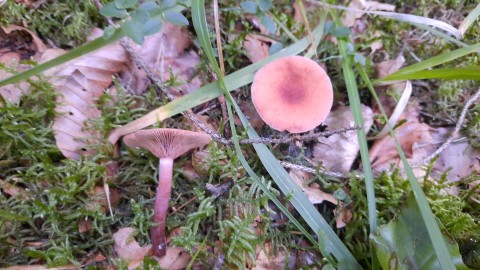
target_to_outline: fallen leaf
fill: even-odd
[[[143,62],[164,81],[170,80],[170,68],[177,81],[187,82],[181,86],[170,89],[175,95],[179,96],[190,93],[199,88],[202,83],[200,79],[197,75],[197,67],[200,62],[200,58],[196,52],[192,51],[184,51],[191,45],[192,41],[187,32],[183,27],[164,22],[162,30],[156,34],[146,37],[144,44],[142,46],[135,44],[133,48]],[[129,61],[126,68],[122,71],[121,78],[122,84],[135,94],[139,95],[145,91],[150,84],[150,82],[144,70],[138,67],[131,61]]]
[[[0,187],[3,191],[4,193],[9,195],[12,196],[21,198],[26,199],[31,196],[28,194],[24,188],[23,188],[7,182],[1,179],[0,180]]]
[[[328,170],[343,173],[348,173],[358,154],[359,148],[356,129],[350,131],[344,132],[326,137],[319,137],[313,151],[313,161],[320,163]],[[355,125],[350,107],[342,106],[331,112],[323,124],[327,126],[330,131],[347,127],[351,127]],[[368,132],[373,123],[373,112],[369,107],[362,105],[361,109],[364,122],[365,131]]]
[[[90,231],[93,227],[93,223],[91,219],[87,219],[85,220],[81,220],[79,223],[78,228],[78,232],[80,233],[84,233]]]
[[[245,40],[243,44],[247,57],[252,63],[255,63],[268,57],[269,55],[269,45],[265,42],[258,39],[258,35],[254,35],[250,34],[245,37]]]
[[[296,256],[291,251],[287,258],[287,252],[283,249],[275,254],[272,254],[272,243],[265,243],[263,248],[257,246],[256,253],[255,266],[249,269],[254,270],[276,270],[291,269],[295,269],[295,264]],[[288,257],[289,260],[288,265],[285,269],[285,261]]]
[[[303,184],[313,177],[308,173],[297,170],[292,169],[289,173],[290,176],[294,181],[304,192],[307,197],[311,203],[315,204],[319,204],[326,200],[336,205],[338,204],[337,200],[330,194],[326,193],[319,189],[308,187],[310,186]]]
[[[381,35],[379,31],[375,31],[374,36],[375,37],[379,38],[379,39],[375,41],[370,45],[370,49],[371,49],[370,55],[373,55],[376,51],[381,49],[383,48],[383,44],[381,38],[380,40]]]
[[[185,269],[185,268],[189,263],[191,259],[191,257],[188,252],[184,249],[179,247],[167,247],[166,255],[158,261],[159,265],[162,269],[172,270],[176,270]]]
[[[380,79],[397,71],[402,67],[405,62],[405,57],[404,59],[403,55],[399,55],[398,57],[394,59],[388,60],[378,63],[377,63],[375,68],[376,70],[377,78]]]
[[[113,234],[114,248],[119,258],[127,262],[129,269],[133,269],[139,266],[143,261],[144,257],[151,249],[151,244],[144,247],[140,246],[133,236],[134,232],[134,229],[130,227],[125,228],[120,228],[117,232]]]
[[[96,141],[98,135],[96,131],[85,129],[85,121],[91,119],[99,117],[101,113],[95,106],[97,100],[103,93],[105,88],[109,86],[112,82],[112,75],[122,70],[125,62],[127,58],[124,49],[117,43],[113,43],[103,48],[58,66],[46,71],[45,75],[50,77],[49,80],[56,89],[60,95],[57,99],[58,104],[55,109],[58,114],[52,127],[55,133],[56,144],[64,156],[73,159],[79,159],[81,155],[89,154],[93,154],[93,150],[88,148],[88,144]],[[41,57],[40,62],[45,62],[58,56],[65,52],[59,49],[51,49],[46,51]]]
[[[1,87],[0,88],[0,95],[8,102],[14,104],[18,104],[22,95],[28,92],[29,84],[23,80],[22,82],[15,84],[11,84]],[[19,72],[25,69],[25,67],[19,66],[20,54],[16,52],[7,52],[7,53],[0,55],[0,63],[1,63],[9,67],[15,68]],[[13,75],[13,74],[6,71],[0,68],[0,80],[5,79]]]
[[[1,26],[1,27],[5,32],[5,33],[9,34],[14,31],[24,31],[28,33],[32,38],[33,42],[37,48],[37,51],[41,53],[48,49],[47,48],[43,42],[35,33],[24,27],[15,25],[10,25],[6,26]]]

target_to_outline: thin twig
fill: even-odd
[[[423,165],[429,162],[443,151],[455,140],[458,135],[461,128],[465,120],[466,116],[467,113],[470,107],[480,96],[480,87],[475,94],[475,95],[470,98],[466,103],[464,107],[461,112],[460,116],[455,127],[455,128],[446,141],[434,152],[428,156],[420,162],[413,165],[413,167],[418,167]]]

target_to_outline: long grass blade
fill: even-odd
[[[450,255],[446,244],[435,217],[432,212],[426,197],[417,180],[410,166],[396,136],[392,126],[387,122],[389,126],[390,134],[394,140],[397,151],[400,156],[406,172],[409,183],[415,196],[416,203],[418,204],[422,218],[427,228],[428,233],[431,240],[439,262],[441,269],[455,269],[454,264]],[[384,117],[387,117],[384,109],[369,79],[367,74],[361,65],[356,65],[362,78],[367,85],[371,93],[379,107],[381,112]]]
[[[469,54],[480,50],[480,44],[477,44],[462,48],[456,50],[441,54],[418,63],[409,66],[387,76],[377,82],[387,81],[391,80],[391,78],[396,76],[414,73],[420,71],[451,61]]]
[[[480,15],[480,4],[478,4],[469,14],[464,20],[458,29],[460,33],[464,34],[479,17]]]
[[[457,79],[466,80],[480,80],[480,67],[473,67],[459,68],[449,68],[441,69],[423,70],[409,73],[401,74],[394,73],[382,79],[382,81],[400,81],[404,80],[427,79],[434,79],[453,80]]]

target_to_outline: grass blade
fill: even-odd
[[[475,9],[472,10],[459,27],[458,29],[460,33],[464,34],[468,29],[477,19],[480,15],[480,4],[478,4]]]
[[[466,55],[480,50],[480,44],[477,44],[462,48],[456,50],[441,54],[418,63],[409,66],[387,76],[377,81],[380,82],[387,81],[391,80],[391,78],[399,75],[403,75],[420,71],[442,64],[456,59]]]
[[[342,56],[342,67],[346,84],[350,106],[351,108],[355,124],[361,127],[357,132],[357,137],[360,149],[360,154],[365,178],[368,206],[369,219],[370,233],[374,233],[377,229],[377,225],[376,204],[375,200],[373,176],[369,157],[367,141],[363,118],[361,111],[360,97],[359,96],[355,76],[352,69],[353,64],[352,61],[351,56],[348,52],[347,45],[348,42],[344,38],[340,38],[338,43],[340,52]],[[341,25],[339,18],[333,10],[331,14],[337,25]]]
[[[473,67],[459,68],[449,68],[441,69],[425,70],[402,74],[398,74],[394,73],[382,79],[382,81],[398,81],[420,79],[436,79],[453,80],[457,79],[468,80],[480,80],[480,67]]]
[[[397,151],[399,154],[405,169],[409,183],[412,189],[417,204],[420,210],[421,215],[428,232],[428,234],[435,250],[436,255],[442,269],[455,269],[452,259],[449,253],[448,249],[435,217],[432,212],[425,195],[418,182],[410,166],[394,132],[393,128],[389,126],[390,134],[394,140]],[[366,83],[371,93],[378,105],[383,116],[387,117],[384,109],[365,71],[361,65],[357,65],[362,78]]]

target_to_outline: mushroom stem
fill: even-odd
[[[165,234],[166,228],[166,218],[169,206],[169,202],[171,194],[172,185],[173,165],[173,159],[169,158],[160,158],[159,163],[159,178],[154,206],[154,213],[153,220],[157,225],[153,226],[150,231],[153,251],[153,256],[160,258],[166,255],[166,250],[167,246]]]

